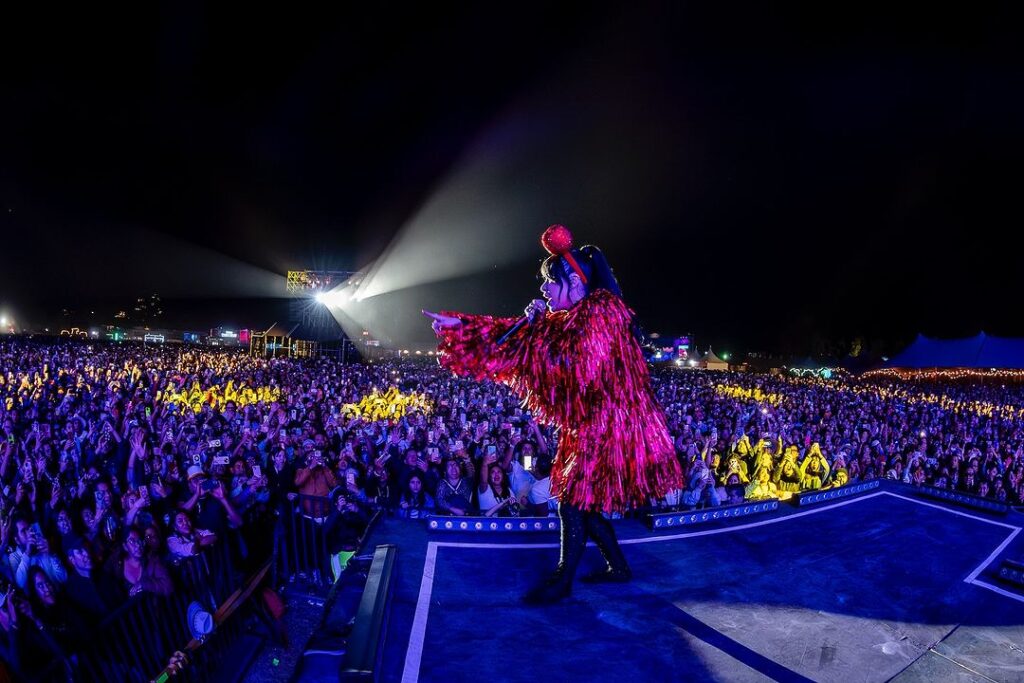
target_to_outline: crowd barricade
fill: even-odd
[[[200,554],[168,564],[175,590],[167,597],[143,594],[130,599],[106,617],[93,631],[93,639],[78,652],[63,654],[56,651],[51,665],[35,681],[118,681],[147,683],[158,672],[165,671],[174,652],[188,651],[188,663],[175,678],[196,681],[210,680],[223,665],[225,671],[241,663],[225,661],[225,655],[243,635],[242,619],[232,616],[265,580],[270,571],[283,572],[285,578],[305,574],[311,578],[317,571],[325,582],[330,576],[330,556],[327,549],[326,522],[332,507],[330,497],[296,495],[284,505],[274,527],[273,555],[265,559],[249,557],[250,575],[247,579],[239,570],[238,557],[244,545],[241,535],[230,535],[207,548]],[[187,625],[187,613],[193,600],[216,617],[217,628],[198,645]],[[261,605],[248,601],[262,619],[267,617]],[[269,585],[279,585],[276,577],[272,577]],[[370,528],[359,541],[361,546]]]
[[[55,656],[54,661],[35,681],[118,681],[145,683],[166,667],[172,655],[194,640],[187,623],[187,616],[191,602],[196,602],[206,611],[214,613],[231,601],[245,583],[244,577],[235,569],[238,537],[229,537],[205,549],[201,554],[170,563],[169,568],[174,584],[174,591],[167,597],[144,593],[131,598],[107,616],[92,632],[90,641],[78,651]],[[204,642],[204,646],[192,656],[187,676],[188,680],[208,680],[226,652],[243,633],[241,620],[236,618],[220,623]]]
[[[257,651],[262,641],[254,644],[241,616],[236,613],[243,607],[254,608],[253,612],[265,622],[272,618],[255,598],[272,563],[268,560],[255,574],[249,577],[229,596],[218,607],[212,616],[215,625],[212,633],[199,639],[193,637],[175,651],[167,665],[152,680],[162,683],[172,677],[184,681],[208,681],[237,680],[249,661],[249,657]],[[246,636],[250,641],[240,647],[235,646]]]
[[[318,583],[317,576],[326,581],[330,574],[330,555],[327,548],[326,523],[332,509],[331,499],[327,497],[297,494],[284,505],[275,537],[276,573],[290,582],[297,577],[306,577]]]
[[[233,538],[229,538],[224,542],[219,542],[205,549],[203,553],[182,560],[172,565],[172,573],[176,575],[177,582],[186,593],[206,607],[211,607],[222,604],[237,586],[241,578],[235,568]]]

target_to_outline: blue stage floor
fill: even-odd
[[[398,578],[386,642],[383,680],[413,682],[552,681],[842,681],[1024,681],[1024,600],[970,581],[998,586],[992,575],[1001,557],[1024,558],[1024,538],[1018,533],[1024,516],[996,517],[954,509],[887,490],[819,507],[781,510],[775,515],[658,536],[631,519],[616,526],[636,579],[627,585],[594,586],[577,583],[571,599],[552,607],[523,607],[519,597],[558,560],[555,534],[429,534],[422,523],[385,519],[373,533],[368,547],[390,542],[399,545]],[[602,562],[596,549],[588,548],[580,574]]]

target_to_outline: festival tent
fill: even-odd
[[[729,364],[720,358],[709,348],[707,352],[700,358],[701,367],[711,370],[729,370]]]
[[[977,336],[963,339],[945,340],[929,338],[919,334],[913,343],[890,360],[886,367],[916,369],[935,368],[1024,369],[1024,338],[1013,338],[993,337],[981,332]]]

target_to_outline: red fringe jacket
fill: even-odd
[[[681,485],[681,473],[663,413],[654,396],[646,363],[631,331],[632,312],[620,298],[604,289],[597,289],[567,311],[545,312],[499,347],[495,342],[516,320],[443,311],[463,322],[460,326],[442,329],[439,335],[440,364],[457,375],[497,381],[510,386],[542,422],[559,426],[559,444],[551,475],[552,492],[560,500],[588,510],[611,512],[641,506]]]

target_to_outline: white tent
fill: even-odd
[[[717,356],[710,348],[707,351],[700,359],[700,367],[710,370],[729,370],[729,364]]]

